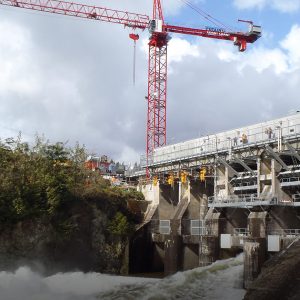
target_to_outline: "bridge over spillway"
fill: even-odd
[[[138,190],[142,191],[149,202],[148,208],[145,212],[144,221],[138,232],[135,242],[140,243],[143,238],[148,251],[143,252],[147,257],[142,258],[142,254],[135,251],[133,242],[131,252],[141,257],[140,270],[163,271],[167,274],[208,264],[218,259],[230,256],[245,250],[245,284],[257,274],[262,261],[270,254],[281,250],[300,234],[300,112],[285,117],[261,123],[158,148],[148,160],[149,169],[151,173],[151,180],[146,180],[145,174],[146,160],[141,158],[142,170],[133,170],[127,173],[128,180],[136,185]]]

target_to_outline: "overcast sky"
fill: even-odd
[[[78,141],[94,153],[106,154],[115,159],[127,162],[138,160],[139,154],[145,152],[147,73],[147,32],[142,33],[137,48],[136,85],[132,83],[133,45],[127,34],[131,32],[119,25],[54,15],[0,6],[0,138],[15,136],[21,130],[25,140],[32,140],[36,133],[43,134],[52,141],[69,141],[70,146]],[[249,20],[263,26],[264,34],[259,41],[249,47],[247,52],[239,54],[233,43],[174,35],[169,45],[168,110],[168,142],[172,143],[285,115],[292,109],[300,109],[300,0],[201,0],[194,3],[233,28],[247,30],[246,24],[237,24],[237,18]],[[165,17],[168,23],[198,26],[212,26],[179,0],[164,0]],[[151,15],[152,0],[93,0],[97,5]],[[91,4],[92,0],[81,0],[82,3]]]

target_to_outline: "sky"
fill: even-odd
[[[127,162],[138,161],[139,155],[145,152],[146,128],[147,58],[149,32],[139,32],[140,38],[137,45],[136,68],[136,82],[133,86],[133,42],[127,37],[131,31],[120,25],[24,10],[0,5],[0,138],[15,137],[21,130],[24,141],[33,141],[36,134],[43,135],[53,142],[60,141],[73,145],[77,142],[85,145],[90,153],[105,154],[116,160]],[[247,23],[237,23],[237,19],[250,20],[263,27],[263,36],[254,44],[250,44],[246,52],[240,54],[231,42],[176,35],[172,35],[168,50],[167,142],[172,143],[280,117],[300,108],[300,0],[188,0],[234,30],[247,31]],[[180,0],[163,0],[163,6],[166,23],[198,27],[214,26]],[[151,15],[152,0],[75,0],[78,2]]]

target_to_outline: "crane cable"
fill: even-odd
[[[133,84],[135,87],[136,72],[136,40],[134,40],[134,45],[133,60]]]
[[[203,10],[191,3],[190,1],[186,0],[181,0],[181,2],[182,2],[188,6],[200,15],[205,19],[209,21],[215,25],[217,26],[221,26],[220,25],[228,29],[229,30],[231,30],[231,28],[222,22],[212,16]]]
[[[228,26],[222,22],[212,16],[203,10],[191,3],[190,1],[186,0],[179,0],[182,2],[187,6],[194,10],[197,13],[205,19],[217,26],[219,27],[220,25],[225,28],[229,30],[230,31],[232,31],[232,29]]]

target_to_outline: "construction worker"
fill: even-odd
[[[244,133],[243,132],[241,139],[242,143],[245,144],[248,142],[247,135]]]
[[[237,146],[238,144],[238,138],[236,135],[233,139],[233,146]]]
[[[273,131],[271,127],[267,128],[265,132],[268,136],[269,139],[273,138],[272,137],[272,135]]]

